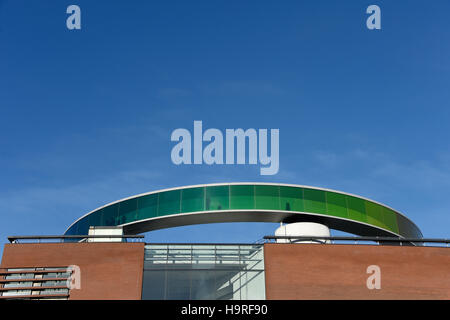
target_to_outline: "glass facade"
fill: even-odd
[[[145,248],[145,255],[142,300],[202,300],[206,299],[221,300],[261,300],[265,299],[265,289],[263,251],[263,245],[231,245],[223,244],[219,245],[201,244],[147,244]]]
[[[105,226],[118,225],[150,218],[155,218],[182,213],[234,210],[262,210],[302,212],[347,219],[381,228],[404,237],[421,238],[421,232],[412,222],[400,214],[380,204],[354,196],[332,191],[303,187],[262,184],[228,184],[176,189],[150,194],[122,201],[97,210],[72,225],[66,233],[68,235],[82,235],[88,233],[89,226]]]

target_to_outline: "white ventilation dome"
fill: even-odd
[[[293,223],[282,225],[275,230],[275,236],[292,236],[292,239],[277,239],[277,243],[288,243],[292,242],[299,243],[330,243],[331,240],[319,239],[312,241],[308,240],[302,241],[295,241],[295,236],[299,236],[303,237],[305,236],[320,237],[330,237],[330,232],[329,228],[325,225],[317,223],[307,222],[300,222],[296,223]]]

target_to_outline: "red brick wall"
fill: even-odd
[[[412,247],[388,246],[352,245],[289,244],[265,244],[264,249],[265,261],[266,295],[267,299],[450,299],[450,248]],[[378,265],[381,270],[381,289],[369,290],[366,285],[367,278],[371,275],[366,273],[368,265]]]
[[[79,265],[81,273],[81,290],[71,290],[69,299],[141,299],[144,252],[144,243],[48,243],[44,244],[5,244],[1,268],[36,267],[56,267],[74,265]]]

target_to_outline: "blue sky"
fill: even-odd
[[[235,181],[264,181],[300,184],[336,189],[374,199],[403,212],[419,226],[426,237],[449,237],[450,214],[450,157],[448,132],[450,91],[450,2],[445,0],[427,1],[250,1],[40,1],[0,0],[0,217],[0,239],[6,243],[6,235],[62,234],[68,225],[83,214],[109,202],[139,193],[189,184]],[[175,166],[170,160],[170,133],[177,128],[192,128],[194,120],[202,120],[204,128],[280,128],[280,172],[273,176],[259,176],[259,165],[233,166]],[[147,234],[147,241],[252,242],[274,231],[276,224],[221,224],[176,228]],[[82,30],[71,31],[66,28],[66,7],[71,4],[79,4],[82,14]],[[372,3],[381,7],[382,29],[370,31],[366,27],[366,9]]]

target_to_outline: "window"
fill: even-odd
[[[259,245],[212,245],[208,244],[184,245],[146,245],[145,254],[142,300],[191,300],[214,299],[236,300],[245,299],[265,299],[264,265],[263,258],[263,247]]]
[[[31,287],[33,283],[34,282],[29,281],[27,282],[12,282],[6,283],[4,284],[4,288],[24,287]]]

